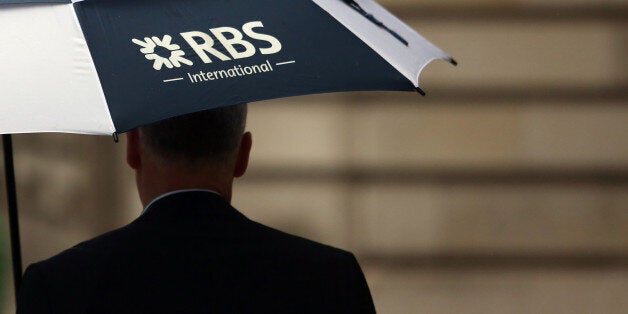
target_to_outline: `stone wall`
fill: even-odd
[[[249,128],[255,136],[250,173],[236,183],[234,204],[250,217],[271,226],[356,252],[364,269],[379,313],[624,313],[628,302],[628,185],[628,1],[598,0],[533,0],[425,1],[389,0],[382,3],[456,58],[461,65],[455,68],[444,62],[435,62],[426,69],[421,79],[427,98],[411,93],[348,93],[302,97],[251,104]],[[131,172],[124,167],[124,143],[116,144],[109,138],[68,135],[20,135],[14,136],[25,264],[48,257],[80,241],[129,222],[140,213]],[[6,313],[11,313],[11,300],[3,302]],[[12,296],[7,279],[5,297]],[[4,203],[1,222],[7,222]]]

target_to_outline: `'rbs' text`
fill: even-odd
[[[241,30],[231,27],[218,27],[209,29],[213,37],[207,33],[199,31],[194,31],[179,33],[182,38],[204,63],[210,63],[214,60],[226,61],[254,56],[258,51],[263,55],[274,54],[282,50],[282,43],[276,38],[257,30],[264,27],[261,21],[253,21],[244,24]],[[150,37],[145,37],[143,41],[138,39],[132,39],[133,43],[139,46],[146,59],[154,61],[153,66],[154,70],[161,70],[164,66],[171,69],[180,67],[184,64],[190,66],[194,63],[187,57],[180,45],[174,43],[171,35],[165,35],[160,38],[156,36]],[[215,48],[215,38],[222,45],[228,54],[222,52]],[[258,48],[254,45],[263,42],[262,47]],[[169,52],[170,56],[163,56],[165,51]]]

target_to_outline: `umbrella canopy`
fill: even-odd
[[[372,0],[241,0],[235,1],[171,0],[88,0],[84,1],[54,0],[0,0],[0,69],[0,85],[2,89],[2,106],[0,113],[0,133],[61,132],[96,134],[120,133],[139,126],[178,115],[237,103],[324,92],[379,90],[419,90],[418,77],[424,66],[433,59],[454,60]]]
[[[419,87],[419,73],[431,60],[442,59],[457,64],[452,58],[372,0],[251,0],[217,1],[195,0],[0,0],[0,133],[3,137],[16,292],[21,278],[21,263],[11,139],[11,133],[54,132],[113,135],[170,117],[245,102],[325,92],[382,90],[423,92]]]

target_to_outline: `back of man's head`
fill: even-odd
[[[247,104],[239,104],[185,115],[161,121],[139,128],[141,145],[158,160],[170,164],[174,163],[192,169],[209,165],[221,165],[231,162],[235,156],[246,125]]]

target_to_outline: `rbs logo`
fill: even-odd
[[[227,55],[214,48],[215,41],[209,34],[198,31],[193,31],[180,33],[181,36],[204,63],[211,63],[213,59],[219,59],[223,61],[246,58],[255,55],[258,49],[249,40],[245,39],[242,32],[251,38],[259,41],[263,41],[268,43],[265,48],[259,48],[259,52],[264,55],[273,54],[279,52],[282,48],[281,42],[275,37],[255,31],[256,28],[263,28],[262,21],[254,21],[243,24],[241,33],[237,28],[227,27],[219,27],[210,29],[210,31],[230,55]],[[192,61],[185,57],[185,53],[178,44],[172,43],[172,36],[165,35],[161,38],[156,36],[144,38],[144,41],[137,39],[132,39],[133,43],[141,47],[140,50],[144,55],[146,59],[154,61],[153,66],[154,70],[161,70],[164,66],[170,69],[176,67],[178,68],[185,64],[189,66],[194,65]]]

